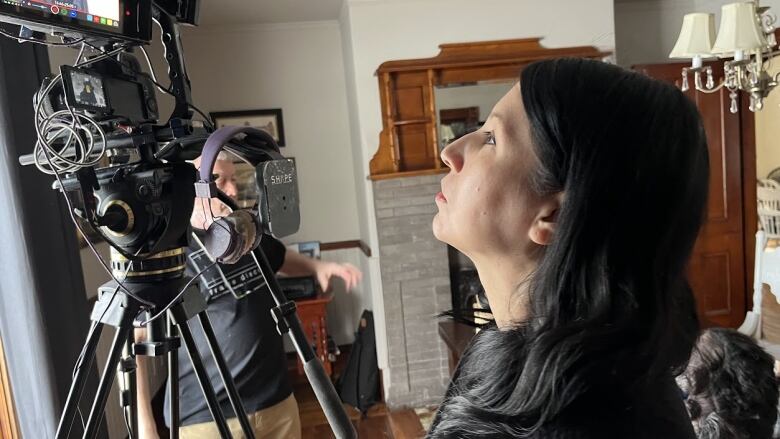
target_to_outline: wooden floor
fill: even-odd
[[[357,432],[360,439],[414,439],[424,437],[425,433],[419,418],[412,409],[389,412],[384,403],[379,403],[370,408],[364,417],[358,410],[345,404],[344,407]],[[294,394],[298,403],[302,428],[302,438],[330,439],[335,438],[311,387],[304,376],[298,375],[293,359],[292,367],[288,369],[293,382]],[[334,367],[334,374],[339,374],[349,353],[343,353],[339,357],[339,361]]]

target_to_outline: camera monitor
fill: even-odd
[[[104,75],[97,71],[93,70],[68,66],[61,66],[60,70],[62,75],[66,102],[70,108],[95,112],[102,116],[120,116],[124,119],[138,124],[156,120],[158,116],[156,99],[151,84],[129,78],[123,78]]]
[[[66,97],[69,106],[103,113],[107,112],[109,108],[106,98],[106,93],[103,80],[98,74],[82,69],[77,69],[69,68],[67,69],[62,69],[63,77],[65,83]]]
[[[33,29],[49,33],[56,31],[68,33],[85,34],[92,36],[99,35],[107,38],[146,42],[151,41],[151,0],[0,0],[0,20],[23,25]]]

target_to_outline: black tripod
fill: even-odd
[[[132,409],[135,405],[135,360],[129,355],[131,345],[135,354],[156,356],[168,354],[168,385],[171,391],[170,417],[172,426],[179,426],[178,387],[178,361],[177,350],[180,340],[177,333],[181,336],[210,411],[223,438],[232,438],[227,423],[196,346],[188,321],[196,315],[200,322],[226,390],[231,404],[246,437],[254,437],[237,391],[218,346],[206,311],[206,303],[196,286],[190,286],[178,302],[171,307],[167,314],[167,334],[160,330],[162,321],[151,322],[148,328],[148,340],[144,343],[133,344],[133,321],[141,310],[141,303],[117,288],[116,282],[111,281],[100,287],[98,301],[93,309],[91,318],[94,322],[88,335],[80,365],[76,372],[58,428],[56,438],[68,438],[88,371],[93,360],[103,325],[111,325],[117,328],[85,429],[84,438],[95,438],[102,418],[115,371],[119,370],[126,378],[121,403],[129,416],[132,435],[137,436],[137,420]],[[161,309],[189,280],[182,277],[178,279],[149,283],[124,283],[125,287],[138,297],[159,304]],[[178,438],[178,429],[171,428],[171,438]],[[124,349],[125,357],[119,360]]]
[[[133,437],[138,436],[137,418],[133,410],[136,401],[135,382],[135,359],[130,353],[153,356],[168,355],[168,384],[171,397],[170,409],[171,439],[178,439],[179,412],[178,363],[177,349],[180,341],[177,332],[183,340],[210,411],[223,438],[232,438],[227,423],[196,346],[188,322],[197,315],[232,406],[246,438],[255,438],[235,385],[216,341],[216,337],[206,312],[207,304],[196,286],[191,284],[167,312],[167,326],[158,319],[147,324],[147,342],[133,343],[133,321],[143,308],[140,302],[123,291],[112,281],[100,287],[98,300],[93,309],[91,317],[93,324],[88,335],[56,434],[57,439],[67,438],[71,429],[87,375],[93,361],[103,325],[110,325],[117,328],[83,435],[85,439],[95,439],[116,370],[122,375],[121,403]],[[344,410],[340,400],[306,338],[295,310],[295,304],[286,299],[263,252],[257,248],[253,254],[277,306],[271,310],[281,335],[291,330],[291,338],[304,365],[305,372],[335,434],[340,438],[356,438],[356,433]],[[155,304],[155,309],[163,309],[189,280],[182,276],[183,266],[174,265],[173,278],[123,284],[133,295]],[[154,275],[160,275],[164,270],[155,270]]]

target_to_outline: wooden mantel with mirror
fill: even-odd
[[[433,58],[390,61],[383,63],[376,72],[379,82],[383,129],[380,135],[379,148],[370,162],[370,178],[374,180],[443,172],[444,166],[439,157],[441,146],[435,89],[460,85],[515,82],[522,67],[536,60],[561,57],[580,57],[601,59],[610,54],[591,46],[559,48],[545,48],[540,43],[541,38],[520,39],[439,45],[440,53]],[[466,116],[473,114],[473,108],[458,109]],[[450,116],[458,111],[449,111]]]

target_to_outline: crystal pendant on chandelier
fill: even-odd
[[[749,100],[749,111],[760,111],[767,96],[780,82],[780,74],[770,75],[766,70],[767,61],[778,55],[776,38],[774,34],[776,17],[769,11],[769,7],[760,6],[759,0],[744,1],[723,5],[721,9],[720,22],[716,36],[715,13],[693,13],[685,15],[677,42],[669,55],[670,58],[688,59],[692,64],[682,70],[681,90],[686,91],[690,88],[702,93],[718,93],[725,88],[729,92],[730,102],[729,110],[733,113],[739,112],[740,105],[737,101],[738,93],[743,92]],[[704,61],[717,58],[726,59],[716,82],[715,73],[711,65],[704,66]],[[690,85],[687,77],[689,73],[693,75],[694,84]]]

